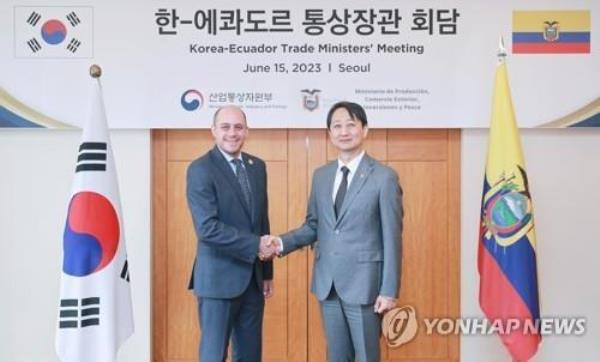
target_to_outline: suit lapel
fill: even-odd
[[[332,197],[333,191],[333,187],[335,179],[337,168],[338,163],[336,159],[336,161],[332,161],[324,173],[324,179],[321,184],[323,188],[322,195],[317,194],[317,197],[321,197],[325,200],[325,204],[324,208],[327,216],[335,223],[335,217],[334,206]]]
[[[251,218],[251,214],[249,209],[245,202],[242,190],[240,185],[233,170],[229,165],[227,161],[216,146],[211,151],[211,157],[218,170],[222,173],[223,177],[227,180],[237,196],[240,204],[247,214],[249,218]]]
[[[356,173],[353,177],[350,185],[346,195],[343,202],[341,211],[337,220],[336,226],[341,221],[355,198],[364,185],[373,168],[373,160],[365,153],[357,169]]]

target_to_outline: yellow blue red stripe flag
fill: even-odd
[[[532,204],[527,175],[525,168],[519,132],[514,114],[508,81],[506,64],[502,61],[497,67],[496,72],[488,150],[483,189],[478,252],[478,269],[480,277],[480,288],[479,299],[480,305],[487,318],[493,323],[512,327],[504,329],[500,336],[504,344],[515,361],[527,361],[535,354],[541,339],[539,332],[539,317],[540,319],[536,259],[536,242]]]
[[[514,54],[542,54],[546,53],[555,54],[589,54],[591,50],[591,18],[589,10],[563,10],[559,11],[513,11],[513,19],[512,48]]]

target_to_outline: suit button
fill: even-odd
[[[339,234],[341,232],[339,230],[335,230],[335,234]]]

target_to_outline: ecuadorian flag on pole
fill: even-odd
[[[483,189],[478,252],[478,269],[480,276],[480,289],[479,300],[481,308],[490,322],[513,327],[500,333],[502,341],[515,361],[527,361],[535,354],[541,339],[539,332],[539,306],[536,259],[536,239],[534,229],[533,212],[527,175],[524,163],[520,138],[514,115],[507,74],[506,64],[502,62],[497,65],[488,150]]]
[[[513,11],[512,51],[516,54],[581,54],[590,53],[591,16],[589,10],[571,10],[567,11]]]

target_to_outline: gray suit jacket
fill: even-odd
[[[360,304],[372,304],[378,295],[397,298],[398,294],[401,267],[402,247],[402,192],[396,172],[365,154],[350,184],[339,216],[336,221],[332,197],[337,161],[331,162],[315,171],[313,176],[311,193],[305,223],[299,228],[281,236],[283,243],[283,255],[318,241],[315,246],[315,256],[311,291],[321,300],[326,300],[333,284],[340,298],[347,303]]]

